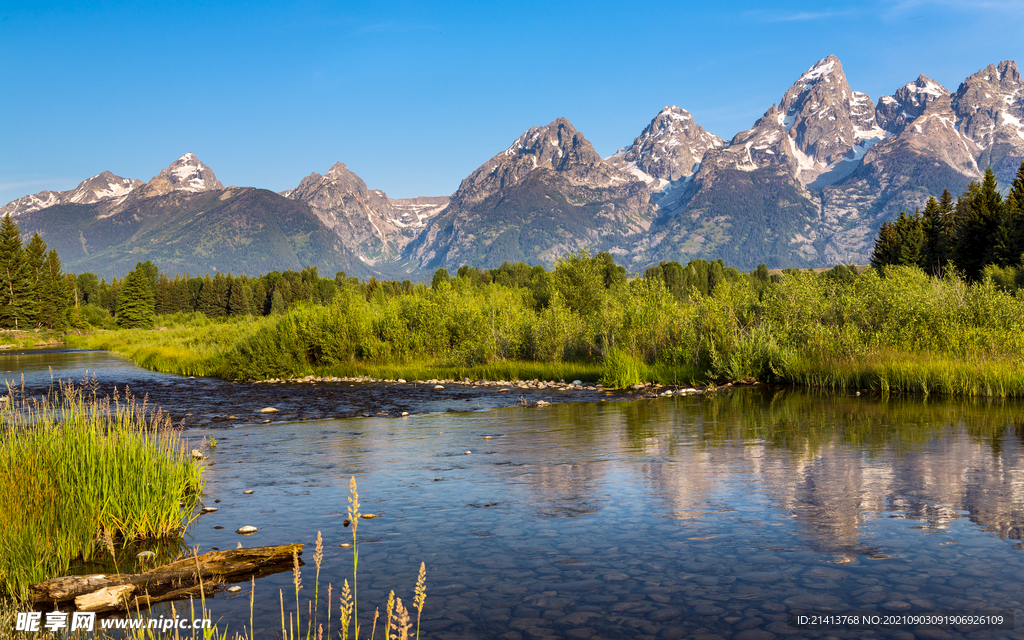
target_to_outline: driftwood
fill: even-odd
[[[77,610],[98,612],[144,608],[157,602],[199,594],[204,587],[208,592],[225,581],[240,581],[251,576],[275,573],[291,568],[295,556],[301,555],[304,544],[285,545],[214,551],[198,556],[189,557],[137,574],[122,574],[110,575],[98,574],[55,578],[30,586],[32,605],[57,605],[74,601]]]

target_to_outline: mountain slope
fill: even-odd
[[[509,148],[490,159],[464,180],[443,212],[430,222],[418,239],[407,247],[405,255],[413,267],[430,271],[442,266],[451,269],[467,263],[480,267],[498,266],[505,260],[552,264],[558,256],[586,247],[595,251],[607,250],[628,255],[635,243],[635,239],[648,228],[654,209],[646,183],[602,160],[587,139],[563,117],[544,127],[534,127],[521,135]]]
[[[139,261],[152,260],[167,272],[200,273],[219,271],[254,274],[287,269],[299,270],[310,264],[329,275],[340,269],[359,276],[371,273],[344,245],[337,235],[327,228],[307,203],[288,199],[269,191],[251,188],[223,188],[210,169],[187,153],[149,182],[118,198],[103,198],[90,203],[64,202],[20,215],[18,221],[25,236],[38,231],[47,244],[59,251],[66,271],[92,271],[104,277],[122,276]]]
[[[398,258],[404,248],[424,227],[431,214],[436,215],[436,205],[419,207],[412,203],[396,207],[383,191],[368,189],[362,179],[348,169],[345,164],[338,162],[323,176],[315,172],[303,179],[297,187],[282,194],[287,198],[307,202],[326,226],[334,231],[348,249],[369,265]]]
[[[953,94],[923,74],[877,102],[850,87],[839,59],[829,55],[809,68],[749,130],[738,133],[725,147],[707,149],[698,169],[673,196],[659,198],[662,209],[649,238],[646,260],[731,257],[736,267],[752,268],[762,261],[775,266],[826,266],[842,262],[866,263],[881,221],[896,217],[901,210],[912,211],[947,188],[956,194],[982,175],[986,166],[994,166],[1002,185],[1008,185],[1024,154],[1024,90],[1015,62],[1005,61],[972,74]]]
[[[62,192],[45,191],[18,199],[0,208],[0,216],[8,214],[15,217],[59,204],[89,204],[100,201],[122,197],[144,184],[140,181],[117,176],[107,170],[80,183],[75,189]]]

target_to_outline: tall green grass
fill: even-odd
[[[109,553],[116,542],[178,537],[202,490],[201,467],[190,457],[184,443],[159,411],[149,414],[130,397],[97,398],[69,384],[45,399],[23,397],[15,390],[9,390],[9,399],[0,406],[0,593],[20,599],[27,598],[29,585],[66,572],[74,560],[88,560],[98,553]]]
[[[458,278],[430,289],[417,288],[400,295],[384,295],[379,287],[369,294],[354,286],[341,291],[329,305],[298,304],[282,315],[212,322],[193,315],[164,331],[123,331],[73,339],[77,346],[111,349],[148,368],[175,373],[242,379],[288,378],[309,375],[366,375],[379,378],[602,379],[610,386],[626,387],[639,381],[690,384],[749,381],[778,382],[834,389],[870,388],[883,392],[1024,397],[1019,363],[1024,360],[1024,293],[1008,293],[990,279],[970,284],[953,273],[939,280],[911,267],[893,267],[881,273],[873,269],[849,280],[803,272],[783,274],[778,282],[757,284],[753,279],[725,280],[706,295],[693,289],[682,301],[671,294],[660,279],[639,278],[607,287],[589,287],[587,304],[555,287],[543,305],[528,290],[493,284],[480,285]]]

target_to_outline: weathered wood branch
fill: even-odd
[[[123,574],[111,575],[99,574],[53,578],[30,587],[31,601],[34,605],[55,605],[74,601],[78,610],[91,611],[125,610],[128,606],[141,606],[198,592],[200,580],[211,587],[227,581],[239,581],[252,575],[273,573],[291,568],[293,557],[301,555],[304,544],[285,545],[214,551],[198,556],[189,557],[137,574]]]

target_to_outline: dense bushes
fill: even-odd
[[[891,266],[861,272],[843,266],[823,273],[791,270],[770,276],[763,268],[746,275],[705,264],[666,265],[628,281],[609,258],[581,253],[563,259],[551,273],[513,265],[489,273],[465,267],[454,277],[437,277],[433,287],[370,287],[355,281],[343,282],[328,304],[298,303],[280,315],[236,319],[234,328],[174,328],[164,336],[145,338],[146,332],[120,335],[118,349],[155,368],[174,370],[175,355],[192,370],[243,379],[281,378],[313,373],[346,375],[386,367],[398,372],[448,371],[478,377],[497,370],[542,370],[553,376],[603,364],[605,381],[620,387],[643,380],[680,384],[733,381],[792,382],[825,387],[895,389],[964,394],[1024,395],[1024,379],[1015,373],[1024,357],[1024,296],[999,287],[992,276],[971,284],[953,271],[938,279],[913,266]],[[697,288],[707,280],[698,276],[683,293],[670,289],[665,273],[717,274],[713,288],[706,292]],[[970,367],[951,370],[966,361]]]

